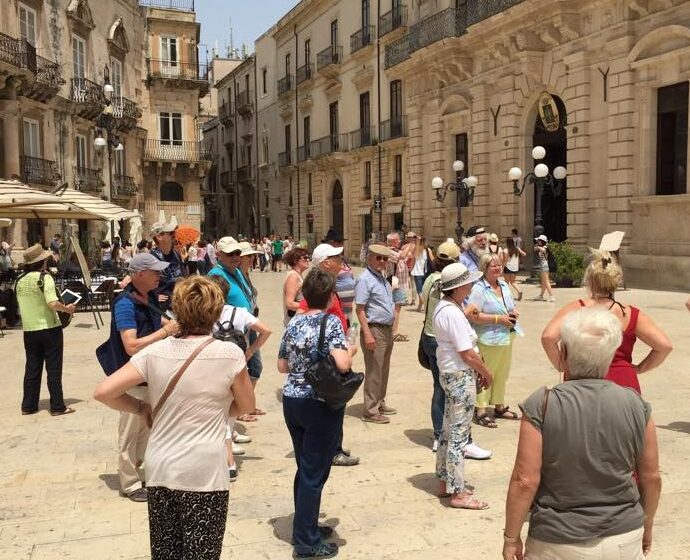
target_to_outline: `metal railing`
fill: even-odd
[[[195,8],[194,0],[139,0],[139,6],[155,8],[194,12]]]
[[[466,25],[469,26],[502,12],[515,5],[522,3],[525,0],[466,0]]]
[[[311,155],[311,147],[309,143],[307,143],[301,146],[298,146],[297,151],[297,161],[300,162],[310,159]]]
[[[350,50],[351,54],[365,47],[373,44],[375,33],[375,29],[373,25],[369,25],[358,30],[350,36]]]
[[[458,37],[466,33],[466,10],[448,8],[430,16],[413,25],[407,33],[386,47],[385,62],[385,68],[389,68],[407,59],[413,53],[425,47],[448,37]]]
[[[219,119],[224,125],[232,124],[232,116],[231,107],[229,103],[223,102],[219,107],[218,112],[219,110]]]
[[[253,181],[254,177],[254,165],[245,165],[237,168],[237,178],[238,182],[245,183]]]
[[[384,141],[407,136],[407,123],[405,115],[399,115],[381,123],[380,127],[379,140]]]
[[[152,139],[147,139],[145,147],[145,158],[151,160],[173,161],[196,162],[202,160],[206,160],[210,161],[212,158],[212,153],[204,142],[198,141],[164,140]]]
[[[138,192],[138,188],[133,177],[124,175],[113,175],[113,196],[123,197],[136,196]]]
[[[286,75],[286,76],[278,80],[277,85],[278,92],[279,96],[281,96],[289,92],[294,88],[292,88],[293,80],[292,75]]]
[[[123,96],[119,96],[112,99],[113,116],[118,119],[132,119],[136,121],[141,116],[141,112],[136,103]]]
[[[314,67],[313,63],[307,63],[297,68],[296,73],[296,84],[298,85],[306,81],[312,79],[314,71]]]
[[[29,184],[36,184],[50,186],[54,185],[60,178],[60,174],[56,162],[35,157],[25,155],[20,157],[20,174],[23,182]]]
[[[289,151],[285,151],[278,154],[278,165],[280,168],[284,168],[290,166],[292,162],[291,161],[291,152]]]
[[[147,59],[148,72],[148,76],[152,78],[171,79],[187,81],[207,81],[207,65],[194,62],[185,62],[157,59]]]
[[[367,127],[363,127],[354,131],[350,132],[349,144],[350,150],[373,145],[375,138],[374,131],[374,127],[369,126]]]
[[[102,86],[86,78],[72,78],[71,81],[72,86],[71,91],[71,98],[74,102],[83,104],[85,103],[93,105],[105,105],[105,99]]]
[[[251,98],[249,89],[244,91],[240,92],[235,96],[235,102],[238,112],[242,112],[244,111],[251,110],[253,106],[252,98]]]
[[[317,54],[317,71],[320,71],[331,65],[338,65],[342,63],[342,46],[331,45]]]
[[[379,21],[379,35],[382,37],[396,29],[407,26],[407,5],[400,5],[400,6],[380,16]]]
[[[311,141],[310,146],[310,153],[311,157],[316,157],[333,153],[347,151],[348,149],[348,136],[344,133],[339,134],[333,134]]]
[[[57,63],[51,61],[43,57],[37,55],[36,59],[37,63],[36,77],[36,81],[41,83],[43,85],[58,88],[66,82],[61,75],[61,66]]]
[[[18,68],[26,68],[35,74],[37,69],[36,54],[36,48],[24,39],[17,39],[0,32],[0,62],[4,62]]]
[[[74,167],[74,189],[84,192],[100,192],[105,184],[102,177],[102,171],[99,169],[92,169],[76,166],[78,167]]]

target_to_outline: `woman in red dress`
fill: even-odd
[[[547,325],[542,334],[542,344],[549,360],[558,370],[562,371],[559,355],[559,347],[561,324],[567,314],[581,307],[597,307],[606,309],[619,319],[623,333],[623,339],[615,354],[606,378],[622,386],[630,387],[641,394],[638,376],[660,365],[672,350],[672,345],[666,334],[644,313],[634,306],[623,304],[615,299],[615,293],[623,273],[619,266],[609,253],[592,249],[593,257],[585,273],[584,282],[590,297],[572,302],[560,309]],[[636,365],[632,361],[633,346],[638,338],[650,347],[650,351],[645,358]]]

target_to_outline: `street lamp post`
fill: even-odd
[[[110,82],[109,67],[106,65],[104,69],[104,77],[103,96],[105,102],[101,112],[96,119],[96,137],[93,143],[97,149],[107,148],[108,164],[109,190],[109,199],[112,203],[113,197],[112,151],[121,151],[124,149],[117,133],[117,120],[113,114],[112,97],[114,92],[114,88]],[[114,223],[111,219],[110,224],[110,230],[111,244],[114,240]]]
[[[435,197],[438,202],[444,202],[449,191],[454,191],[456,195],[457,221],[455,231],[456,237],[459,244],[462,240],[462,235],[464,231],[462,224],[461,210],[463,206],[468,206],[473,199],[478,180],[475,176],[470,176],[464,179],[457,178],[457,175],[464,170],[464,162],[457,160],[451,165],[456,174],[456,181],[448,183],[444,187],[444,182],[442,178],[437,176],[432,179],[432,187],[435,192]]]
[[[560,166],[555,167],[552,175],[549,171],[548,166],[544,163],[538,163],[535,167],[533,172],[528,173],[523,179],[521,187],[519,183],[524,171],[518,167],[511,168],[508,173],[508,177],[513,183],[513,194],[518,197],[522,195],[525,190],[527,183],[532,183],[535,187],[536,204],[534,222],[534,232],[533,237],[536,238],[544,233],[544,229],[542,221],[542,197],[545,187],[550,188],[556,197],[562,196],[563,188],[563,182],[567,175],[566,167]],[[541,146],[535,146],[532,151],[532,156],[534,160],[539,161],[543,160],[546,154],[546,150]]]

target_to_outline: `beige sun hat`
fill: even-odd
[[[53,254],[50,250],[45,250],[40,243],[37,243],[26,249],[23,253],[23,264],[31,264],[45,260]]]

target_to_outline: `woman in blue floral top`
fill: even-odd
[[[355,347],[348,349],[345,336],[340,320],[335,315],[324,315],[335,287],[333,276],[319,269],[312,269],[305,278],[301,289],[310,311],[294,316],[288,324],[280,345],[278,360],[278,371],[288,374],[283,389],[283,409],[285,421],[292,439],[297,466],[294,488],[295,513],[293,523],[294,558],[330,558],[336,555],[338,550],[337,543],[326,542],[333,532],[332,528],[317,526],[322,489],[330,473],[331,463],[338,447],[342,431],[344,410],[332,411],[316,394],[304,377],[310,367],[330,353],[339,371],[344,373],[350,370]],[[319,349],[318,344],[321,322],[326,317],[325,343]]]

